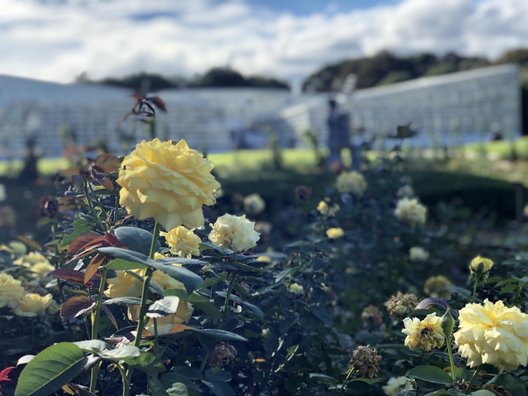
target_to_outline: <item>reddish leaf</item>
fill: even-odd
[[[103,305],[101,305],[101,309],[105,312],[113,326],[117,329],[115,330],[119,329],[119,327],[117,321],[115,317],[111,311],[107,306]]]
[[[76,254],[78,252],[82,249],[89,243],[96,239],[97,238],[101,237],[101,235],[94,232],[90,232],[90,233],[85,234],[78,237],[71,242],[68,248],[67,254],[70,255]]]
[[[86,296],[74,296],[69,299],[62,305],[60,314],[63,319],[71,320],[88,312],[95,307],[96,303]]]
[[[114,191],[114,185],[110,178],[106,177],[105,177],[100,180],[99,179],[100,184],[110,191]]]
[[[149,98],[150,100],[156,107],[164,112],[167,112],[166,105],[165,103],[160,97],[156,96],[154,97]]]
[[[109,259],[104,255],[98,252],[92,259],[88,265],[85,271],[83,280],[84,284],[88,284],[96,273],[99,267],[104,264]]]
[[[94,239],[93,239],[84,245],[68,262],[72,262],[80,259],[93,253],[98,249],[102,247],[127,247],[122,243],[118,239],[114,234],[107,233]]]
[[[68,268],[61,268],[53,271],[48,274],[48,275],[62,280],[76,282],[74,283],[84,284],[84,274],[83,272]]]
[[[7,382],[8,383],[13,383],[13,380],[12,380],[8,377],[11,372],[12,371],[17,368],[14,366],[10,367],[8,367],[1,371],[0,374],[0,384],[3,383]]]

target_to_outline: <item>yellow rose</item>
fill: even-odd
[[[445,338],[441,323],[441,317],[437,317],[436,313],[431,313],[422,320],[415,317],[411,319],[407,317],[403,321],[405,328],[401,331],[407,335],[404,342],[405,346],[412,350],[419,348],[425,351],[429,351],[435,348],[441,348],[444,344]]]
[[[199,237],[192,231],[182,226],[179,226],[174,228],[168,232],[162,232],[159,234],[165,238],[170,248],[171,252],[181,257],[191,257],[192,255],[197,256],[200,254],[199,246],[201,241]]]
[[[24,289],[21,285],[20,281],[15,279],[11,276],[5,273],[0,273],[0,308],[5,306],[13,308],[18,305],[18,299],[24,295]]]
[[[257,215],[264,211],[266,204],[262,197],[258,193],[254,193],[249,195],[244,198],[243,202],[244,210],[247,214],[252,215]]]
[[[402,221],[412,226],[422,225],[425,224],[427,216],[427,208],[420,203],[417,199],[401,198],[403,199],[398,200],[396,208],[394,214]]]
[[[501,370],[513,370],[520,366],[526,366],[528,362],[528,315],[522,312],[516,307],[507,308],[500,299],[495,304],[486,299],[483,304],[470,303],[459,311],[459,329],[454,334],[454,339],[461,356],[467,359],[467,363],[471,368],[484,364],[490,364]]]
[[[143,277],[145,273],[145,270],[141,270],[124,271],[116,271],[116,277],[107,279],[108,288],[107,288],[104,293],[108,298],[131,297],[140,297],[142,293]],[[183,284],[161,271],[158,270],[154,271],[150,282],[155,284],[163,290],[171,289],[173,288],[184,289]]]
[[[42,296],[36,293],[28,293],[18,299],[18,305],[14,308],[14,312],[17,316],[26,317],[34,317],[38,314],[46,310],[51,304],[53,300],[52,295],[48,294],[44,296]]]
[[[453,286],[449,279],[441,275],[436,276],[432,276],[427,279],[424,285],[424,292],[428,295],[432,297],[441,298],[447,300],[449,300],[451,296],[451,291]]]
[[[42,276],[44,276],[48,273],[55,270],[54,266],[48,263],[44,262],[40,262],[40,263],[35,264],[29,268],[31,271]]]
[[[37,264],[45,264],[50,265],[49,261],[42,254],[38,252],[31,252],[27,254],[14,261],[14,264],[22,266],[28,268],[30,268]]]
[[[178,301],[176,313],[165,316],[157,319],[157,327],[158,335],[163,335],[170,334],[175,325],[187,322],[191,317],[194,309],[191,304],[176,297],[172,297]],[[130,320],[137,322],[140,308],[139,305],[129,307],[128,315]],[[150,334],[154,334],[154,319],[150,318],[145,328]]]
[[[385,386],[382,387],[384,393],[388,396],[406,395],[407,393],[416,389],[416,380],[403,376],[400,377],[391,377]]]
[[[259,233],[255,231],[254,226],[255,226],[254,222],[247,220],[245,216],[237,216],[226,214],[216,220],[208,237],[211,242],[222,248],[227,248],[236,252],[245,251],[255,246],[260,237]]]
[[[485,274],[490,271],[494,264],[492,260],[484,257],[478,256],[471,261],[469,268],[472,275],[473,274]]]
[[[340,238],[344,236],[344,231],[342,228],[338,227],[333,227],[335,228],[331,228],[327,229],[326,234],[329,239],[336,239]]]
[[[362,196],[367,187],[367,183],[363,175],[355,171],[348,172],[342,172],[338,177],[336,181],[336,186],[337,190],[341,193],[350,193],[359,197]]]
[[[214,192],[221,187],[211,173],[214,166],[197,151],[189,148],[184,139],[175,144],[170,141],[163,142],[157,139],[148,142],[142,141],[136,147],[122,162],[117,183],[121,186],[119,203],[126,209],[128,213],[135,216],[139,219],[153,218],[167,230],[180,225],[185,225],[190,228],[203,226],[204,220],[202,209],[202,205],[211,205],[215,203]]]
[[[333,216],[339,211],[340,207],[336,204],[331,206],[325,201],[320,201],[317,207],[317,210],[321,215],[331,217]]]
[[[412,247],[409,251],[409,257],[411,261],[426,261],[428,260],[430,255],[428,251],[427,251],[421,247],[415,246],[417,247]]]

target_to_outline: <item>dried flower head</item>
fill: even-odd
[[[372,305],[367,305],[363,310],[361,314],[361,318],[366,326],[369,327],[378,328],[382,324],[383,320],[383,315],[380,309],[376,306]]]
[[[352,358],[350,362],[359,373],[363,377],[372,378],[376,377],[379,371],[379,363],[383,358],[378,354],[376,349],[371,347],[368,345],[366,346],[359,346],[354,350]]]
[[[396,319],[401,319],[406,316],[413,311],[418,303],[418,298],[414,294],[397,292],[397,294],[392,296],[386,301],[385,305],[387,310],[391,316]]]
[[[224,342],[221,342],[216,345],[215,349],[211,352],[208,358],[208,362],[210,366],[218,368],[222,368],[228,366],[234,361],[237,356],[237,351],[235,347],[231,345]]]

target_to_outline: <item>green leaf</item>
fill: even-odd
[[[231,340],[238,341],[248,341],[247,339],[235,333],[223,330],[217,329],[199,329],[190,327],[185,330],[196,332],[204,335],[209,336],[216,338]]]
[[[177,382],[173,383],[170,387],[166,389],[167,394],[170,396],[187,396],[189,395],[187,387],[183,383]]]
[[[156,301],[148,308],[146,316],[153,318],[160,318],[172,314],[176,313],[179,305],[180,305],[180,298],[175,296],[168,296],[164,298]]]
[[[128,260],[122,259],[113,259],[113,260],[109,262],[106,266],[107,269],[116,270],[127,270],[142,269],[146,267],[146,265],[137,262],[133,262]]]
[[[140,305],[141,303],[141,299],[136,297],[119,297],[110,299],[104,301],[103,304],[108,305],[116,304],[133,305]]]
[[[204,375],[206,380],[213,381],[227,382],[231,381],[232,377],[231,373],[230,373],[218,368],[210,368],[205,371]]]
[[[140,356],[141,352],[139,348],[134,346],[129,345],[125,345],[118,348],[112,350],[100,352],[98,355],[102,358],[108,360],[114,361],[125,360],[125,361],[130,358],[136,358]]]
[[[419,379],[428,382],[447,385],[452,383],[452,379],[446,372],[439,368],[435,366],[427,365],[420,365],[422,366],[417,366],[407,372],[407,376]]]
[[[263,320],[264,318],[264,313],[260,308],[255,305],[245,301],[241,299],[237,296],[231,294],[229,298],[231,300],[238,304],[239,304],[251,310],[259,319]],[[224,298],[228,295],[227,294],[226,292],[219,291],[215,293]]]
[[[202,381],[210,390],[214,395],[219,396],[234,396],[236,395],[234,391],[231,386],[224,382],[210,381],[204,381],[206,380]]]
[[[103,341],[95,339],[91,340],[89,340],[74,342],[74,344],[78,346],[82,351],[86,352],[95,353],[100,352],[106,349],[106,343]]]
[[[207,262],[202,260],[189,258],[173,257],[167,257],[165,258],[156,260],[159,262],[170,264],[192,265],[205,265],[209,263]]]
[[[81,349],[72,343],[63,342],[53,345],[45,349],[32,359],[23,370],[19,378],[15,392],[15,396],[46,396],[51,394],[70,381],[78,375],[83,369],[87,361],[87,359]]]
[[[189,270],[185,268],[181,267],[177,267],[170,264],[163,264],[163,262],[159,262],[154,260],[149,259],[147,264],[151,267],[161,271],[167,274],[173,278],[183,283],[188,293],[192,293],[196,289],[197,289],[202,285],[204,281],[200,276]]]
[[[147,373],[153,374],[154,373],[158,373],[166,371],[165,365],[159,360],[155,354],[149,351],[141,351],[140,356],[136,357],[129,358],[128,357],[126,361],[128,365],[135,367]]]
[[[338,383],[338,380],[325,374],[319,373],[310,373],[309,376],[310,379],[313,379],[317,381],[318,382],[336,384],[334,383]]]
[[[102,247],[98,249],[98,251],[108,256],[129,261],[146,265],[148,265],[148,256],[139,252],[132,250],[116,247]]]
[[[506,373],[502,373],[492,378],[487,384],[495,384],[503,387],[514,395],[517,396],[527,396],[526,385],[519,379],[510,374]]]
[[[114,233],[118,239],[122,242],[130,249],[148,256],[150,252],[150,248],[152,240],[153,234],[146,230],[140,228],[125,226],[115,228]],[[157,242],[156,250],[159,250],[161,246],[158,240]]]
[[[470,395],[475,396],[495,396],[495,394],[489,390],[481,389],[482,390],[478,390],[471,393]]]

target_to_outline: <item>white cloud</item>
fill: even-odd
[[[445,52],[450,50],[494,57],[509,48],[528,45],[528,2],[524,0],[445,0],[441,2],[428,0],[404,0],[400,3],[344,12],[330,6],[316,14],[300,16],[250,6],[242,0],[223,1],[205,0],[174,1],[168,0],[115,0],[111,1],[81,0],[74,1],[0,0],[0,73],[67,82],[85,70],[92,77],[120,76],[143,70],[171,75],[180,74],[190,75],[204,71],[213,66],[230,65],[246,73],[263,73],[287,78],[307,74],[324,64],[385,49],[406,53],[420,51]]]

